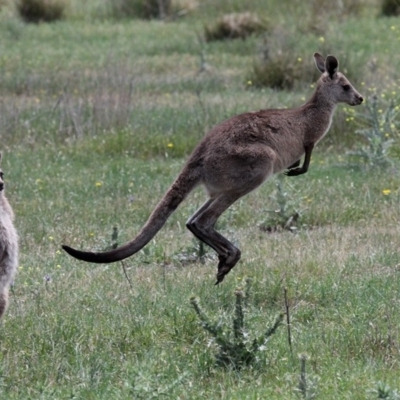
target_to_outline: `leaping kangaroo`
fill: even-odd
[[[234,116],[222,122],[211,129],[193,151],[179,175],[158,204],[139,233],[133,240],[118,248],[101,253],[80,251],[65,245],[62,246],[65,251],[75,258],[89,262],[100,263],[110,263],[122,260],[138,252],[155,236],[178,206],[195,187],[203,184],[210,198],[188,219],[186,227],[199,239],[217,252],[219,260],[216,284],[220,283],[241,258],[241,251],[213,228],[221,214],[240,198],[258,187],[272,175],[283,170],[287,176],[295,176],[307,173],[314,146],[322,139],[329,129],[337,103],[346,103],[355,107],[363,102],[363,98],[355,89],[344,75],[338,71],[339,64],[337,59],[331,55],[326,58],[315,52],[314,59],[317,68],[322,74],[317,83],[315,91],[310,100],[298,107],[290,109],[267,109]],[[301,167],[299,162],[304,153],[305,157]]]

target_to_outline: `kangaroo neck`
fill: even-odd
[[[333,114],[336,108],[336,102],[334,102],[325,95],[317,88],[317,89],[312,96],[309,101],[304,104],[300,107],[302,112],[301,113],[308,122],[313,126],[320,126],[325,132],[329,129],[332,119]]]
[[[336,106],[336,102],[331,100],[318,86],[314,93],[307,103],[304,104],[303,107],[316,114],[329,116],[328,119],[332,115],[335,110]]]
[[[323,138],[330,128],[334,111],[336,107],[336,103],[332,101],[317,89],[309,100],[300,107],[296,109],[295,116],[297,119],[297,125],[302,127],[301,134],[304,135],[304,141],[315,144]]]

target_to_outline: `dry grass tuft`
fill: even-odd
[[[10,6],[10,1],[8,0],[0,0],[0,10],[1,10],[7,6]]]
[[[242,13],[234,13],[225,15],[216,21],[214,25],[209,25],[205,27],[205,38],[207,42],[218,40],[235,39],[239,38],[244,39],[251,35],[263,32],[267,30],[267,26],[266,22],[260,19],[256,14],[248,12]]]
[[[371,8],[368,8],[370,0],[341,0],[337,1],[325,0],[313,0],[308,3],[309,11],[307,17],[299,21],[302,30],[319,34],[325,34],[327,25],[329,25],[329,21],[333,19],[338,20],[343,20],[346,18],[362,15],[365,10],[369,9],[369,13]]]
[[[197,0],[118,0],[116,1],[112,0],[110,3],[114,16],[118,18],[130,18],[153,19],[169,19],[182,16],[193,11],[198,5]]]
[[[198,4],[197,0],[173,0],[172,3],[172,9],[173,15],[178,17],[183,16],[196,10],[199,4]]]

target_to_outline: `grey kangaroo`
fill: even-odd
[[[80,251],[63,244],[63,249],[73,257],[89,262],[100,263],[110,263],[125,259],[142,249],[155,235],[178,206],[195,187],[201,184],[205,186],[209,198],[189,219],[186,224],[187,228],[199,239],[217,252],[219,260],[216,284],[220,283],[241,258],[241,251],[213,228],[220,215],[237,200],[255,189],[272,175],[283,170],[287,176],[295,176],[307,173],[314,146],[322,139],[330,127],[334,111],[338,103],[346,103],[355,107],[363,102],[363,97],[358,93],[345,76],[338,71],[339,61],[330,54],[326,59],[316,52],[314,58],[317,69],[321,72],[315,91],[310,100],[299,107],[290,109],[267,109],[234,116],[213,127],[196,147],[177,178],[158,204],[139,233],[133,240],[118,248],[100,253]],[[300,167],[300,161],[304,153],[304,161]]]
[[[13,224],[14,214],[12,209],[5,195],[4,175],[2,170],[0,168],[0,319],[4,314],[8,305],[8,297],[9,287],[15,275],[18,263],[18,236]],[[2,157],[0,152],[0,163]]]

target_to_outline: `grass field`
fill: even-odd
[[[190,151],[210,127],[228,117],[244,111],[300,105],[312,94],[313,84],[298,81],[291,91],[253,87],[253,65],[258,60],[267,39],[287,53],[292,64],[303,65],[314,74],[313,52],[336,54],[345,72],[370,104],[376,100],[382,129],[386,110],[392,105],[395,115],[400,93],[400,19],[379,17],[379,2],[369,1],[355,14],[327,15],[325,23],[314,24],[310,10],[300,1],[206,1],[187,16],[170,21],[118,20],[107,17],[105,2],[84,2],[72,1],[66,20],[50,24],[28,25],[4,10],[0,16],[0,135],[8,197],[16,214],[16,224],[20,237],[20,266],[12,290],[10,306],[0,328],[0,398],[5,399],[346,399],[398,399],[400,388],[400,207],[400,145],[394,116],[390,150],[391,164],[382,168],[346,154],[368,144],[367,139],[354,131],[366,125],[367,108],[364,104],[352,112],[339,105],[330,133],[315,149],[309,173],[299,177],[275,177],[235,204],[218,221],[218,229],[242,249],[242,259],[219,287],[214,287],[217,259],[210,249],[200,261],[198,244],[185,227],[185,221],[207,198],[201,188],[194,191],[147,247],[124,263],[128,280],[120,263],[100,266],[78,262],[61,251],[61,244],[100,250],[111,246],[114,226],[121,244],[134,236],[181,169]],[[285,288],[290,314],[292,348],[285,322],[257,354],[256,362],[239,370],[215,365],[218,344],[202,327],[189,299],[195,295],[210,318],[229,328],[234,315],[235,293],[249,277],[252,281],[245,309],[245,326],[251,338],[265,332],[285,309]],[[206,43],[201,38],[205,24],[229,11],[253,10],[271,22],[272,36]],[[298,229],[268,232],[262,228],[276,223],[278,207],[283,207],[287,216],[299,212]],[[306,388],[301,383],[301,357],[306,357]],[[202,53],[210,68],[200,73]]]

